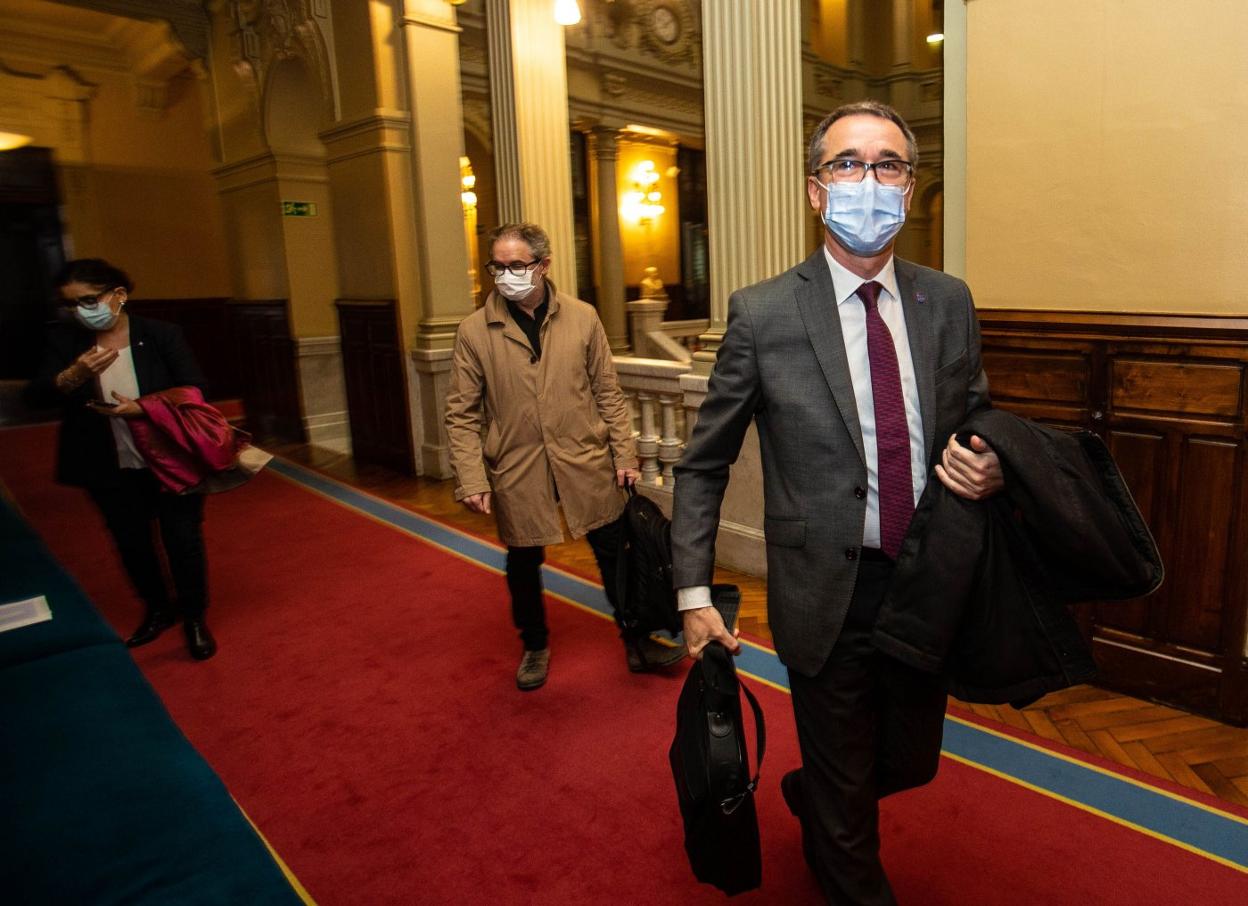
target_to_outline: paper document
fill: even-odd
[[[0,604],[0,632],[5,632],[29,625],[52,620],[52,614],[45,596],[41,595],[32,598],[10,603]]]

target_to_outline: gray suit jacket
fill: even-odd
[[[779,657],[788,667],[811,677],[820,671],[840,633],[854,587],[866,513],[867,472],[859,421],[831,278],[822,247],[802,263],[779,276],[735,292],[730,300],[727,328],[691,440],[676,470],[672,539],[676,588],[710,584],[722,496],[751,419],[757,422],[764,481],[764,516],[768,569],[768,618]],[[918,386],[929,467],[936,463],[947,439],[970,412],[989,404],[987,379],[981,365],[979,330],[969,289],[962,280],[896,258],[895,268]]]

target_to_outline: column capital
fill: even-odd
[[[618,148],[619,130],[608,126],[598,125],[591,128],[590,131],[594,139],[593,148],[596,159],[618,159]]]

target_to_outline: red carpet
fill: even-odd
[[[546,688],[526,695],[513,688],[518,650],[500,577],[267,473],[247,486],[208,501],[211,622],[222,650],[202,665],[189,660],[175,632],[134,655],[184,730],[309,891],[323,904],[714,903],[723,896],[694,882],[687,866],[666,758],[680,677],[631,676],[609,622],[575,607],[551,602],[553,672]],[[1248,900],[1248,877],[1223,866],[947,759],[935,784],[884,803],[885,858],[900,901],[907,904],[1241,904]],[[94,511],[80,493],[51,485],[52,431],[38,428],[0,431],[0,476],[33,524],[118,630],[129,631],[140,614]],[[774,904],[819,902],[800,855],[798,828],[781,803],[777,779],[798,761],[787,695],[755,685],[769,719],[769,743],[759,804],[764,846],[764,889],[739,901]]]

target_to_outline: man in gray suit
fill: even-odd
[[[961,280],[893,257],[893,244],[911,203],[918,152],[912,131],[892,108],[872,101],[835,109],[817,128],[809,145],[808,200],[826,226],[824,247],[779,277],[739,290],[730,298],[727,328],[694,433],[676,472],[673,534],[675,579],[689,652],[696,657],[711,640],[738,652],[739,644],[709,601],[721,498],[750,422],[756,421],[762,458],[768,573],[768,617],[778,655],[788,668],[803,765],[782,779],[784,799],[802,824],[804,853],[830,903],[885,904],[895,902],[879,857],[878,798],[931,780],[938,762],[946,693],[939,678],[912,670],[877,653],[871,643],[872,626],[913,511],[933,468],[938,479],[963,498],[982,499],[1003,487],[998,458],[978,436],[962,447],[952,436],[967,413],[989,405],[987,380],[981,366],[979,331],[969,290]]]

